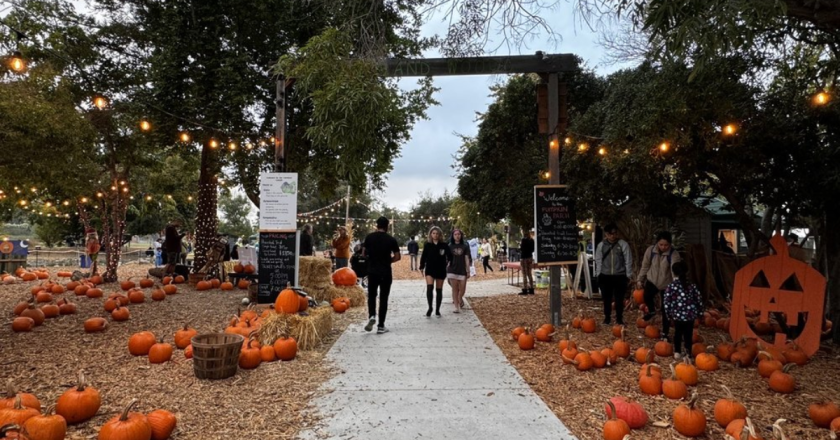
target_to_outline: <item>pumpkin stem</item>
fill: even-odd
[[[610,413],[608,416],[609,421],[610,420],[616,420],[617,416],[617,412],[616,408],[614,404],[611,400],[607,400],[608,406],[609,404]]]
[[[76,388],[76,392],[80,392],[84,391],[86,386],[85,382],[85,378],[83,370],[80,370],[78,376],[78,384]]]
[[[655,353],[653,349],[652,349],[648,351],[645,356],[645,363],[649,363],[647,364],[653,363],[653,362],[655,359]]]
[[[787,373],[797,364],[793,363],[787,363],[783,368],[783,372],[786,373]]]
[[[695,406],[699,397],[697,391],[695,390],[692,394],[692,396],[688,403],[689,410],[690,409],[694,409]]]
[[[6,438],[6,433],[10,431],[16,431],[20,432],[23,428],[19,425],[17,424],[12,423],[4,425],[0,428],[0,438]]]
[[[765,355],[769,360],[773,360],[774,358],[772,354],[768,352],[764,351],[759,351],[759,356],[761,355]]]
[[[756,432],[755,427],[749,417],[745,417],[745,424],[744,431],[747,431],[751,437],[757,438],[758,436]]]
[[[734,396],[730,389],[725,385],[721,385],[721,386],[726,394],[727,398],[730,400],[735,400]]]
[[[781,426],[781,423],[786,422],[788,421],[785,419],[778,419],[772,426],[774,437],[775,437],[779,440],[787,440],[787,438]]]
[[[8,381],[7,388],[7,398],[13,398],[17,394],[12,380],[11,379]]]
[[[649,363],[646,368],[646,375],[647,377],[651,377],[652,375],[651,373],[653,365]]]
[[[677,380],[675,367],[673,362],[670,364],[671,376],[671,380]]]
[[[621,327],[620,334],[620,340],[623,341],[625,340],[625,335],[626,331],[625,330],[625,326],[622,325]]]
[[[128,416],[130,411],[139,401],[137,398],[133,398],[125,408],[122,413],[119,419],[120,421],[124,421],[128,420]]]
[[[15,398],[13,409],[17,410],[21,410],[23,409],[21,396],[20,395],[16,395]]]

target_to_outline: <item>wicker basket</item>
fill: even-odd
[[[244,339],[242,335],[221,333],[198,335],[192,338],[194,373],[198,379],[223,379],[231,377],[237,373],[239,356]]]
[[[193,286],[197,285],[198,282],[206,279],[208,274],[204,273],[191,273],[189,274],[188,283],[189,285]]]

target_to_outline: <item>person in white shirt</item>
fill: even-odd
[[[491,256],[492,251],[491,246],[487,239],[482,239],[482,243],[481,247],[482,253],[482,262],[485,275],[488,269],[492,272],[494,271],[489,263]]]

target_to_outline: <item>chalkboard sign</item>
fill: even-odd
[[[282,233],[278,232],[260,232],[259,237],[258,278],[258,290],[257,299],[259,304],[273,303],[282,289],[289,283],[293,286],[297,285],[299,261],[298,257],[299,239],[297,232]]]
[[[534,187],[535,204],[534,202],[536,231],[535,242],[535,262],[545,265],[560,264],[576,264],[578,259],[578,227],[576,219],[574,200],[569,196],[565,185],[539,185]]]

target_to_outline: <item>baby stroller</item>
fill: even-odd
[[[360,284],[363,288],[367,288],[367,282],[368,268],[367,257],[362,254],[362,248],[359,244],[354,249],[354,253],[350,260],[350,264],[351,268],[355,273]]]

